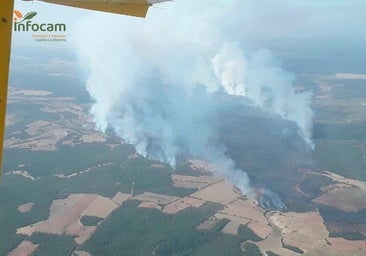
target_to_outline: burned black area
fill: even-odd
[[[299,189],[305,193],[309,198],[309,199],[313,199],[322,195],[323,191],[319,188],[329,185],[334,184],[333,180],[325,176],[321,175],[311,174],[313,175],[306,175],[299,185]]]
[[[356,212],[351,212],[328,206],[319,204],[317,204],[317,208],[319,211],[325,222],[335,222],[353,224],[366,224],[366,209],[363,209]]]
[[[270,210],[274,209],[282,211],[285,207],[289,210],[299,210],[303,211],[313,209],[309,204],[309,200],[300,193],[294,190],[295,185],[302,179],[302,175],[298,170],[302,168],[312,167],[313,164],[308,150],[302,139],[298,136],[296,124],[276,116],[266,114],[252,106],[236,103],[238,104],[229,106],[219,115],[220,131],[220,140],[227,148],[227,154],[232,158],[239,168],[248,173],[253,187],[261,187],[266,189],[275,195],[276,201],[266,193],[260,200],[262,206],[266,209]],[[285,206],[278,207],[274,206],[279,199]],[[225,103],[225,96],[220,99]]]

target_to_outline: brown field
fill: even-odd
[[[168,214],[175,214],[182,210],[190,207],[197,208],[201,206],[205,203],[205,201],[198,199],[190,197],[185,197],[183,198],[178,200],[171,203],[167,205],[163,208],[162,212]]]
[[[28,135],[33,136],[40,135],[42,132],[57,128],[58,126],[50,122],[48,122],[43,120],[39,120],[26,125],[26,129],[25,131]]]
[[[29,202],[18,206],[18,210],[22,213],[25,213],[31,211],[32,208],[34,204],[35,203]]]
[[[55,217],[64,215],[68,212],[80,202],[84,197],[94,199],[97,195],[88,195],[85,197],[85,194],[71,194],[65,199],[54,200],[50,208],[50,217]]]
[[[58,144],[71,145],[85,143],[106,142],[106,137],[103,133],[95,131],[95,125],[86,110],[86,107],[72,102],[76,99],[69,97],[54,97],[51,92],[41,91],[33,91],[29,90],[17,91],[12,90],[9,94],[8,104],[14,104],[19,102],[26,103],[32,103],[37,102],[41,111],[49,113],[57,113],[59,119],[49,122],[42,120],[29,123],[18,130],[11,131],[4,142],[5,147],[10,148],[17,148],[26,149],[34,151],[56,151],[58,148]],[[17,121],[9,116],[8,126]],[[24,131],[29,137],[25,138],[21,135]]]
[[[10,252],[8,256],[30,256],[38,247],[38,245],[36,245],[29,241],[22,241],[14,250]]]
[[[265,239],[256,243],[264,255],[266,251],[271,251],[279,255],[284,256],[299,256],[301,255],[292,251],[282,247],[282,238],[283,240],[282,234],[282,230],[273,223],[272,222],[270,216],[275,213],[271,212],[266,215],[271,223],[272,231]]]
[[[271,251],[282,256],[300,256],[301,254],[292,251],[288,249],[282,248],[281,239],[285,245],[289,245],[297,247],[305,252],[301,255],[310,256],[364,256],[366,251],[366,241],[350,241],[340,238],[329,238],[328,233],[323,224],[322,219],[317,212],[298,213],[288,212],[290,213],[271,212],[267,214],[272,226],[273,230],[267,238],[262,241],[256,243],[264,255],[265,251]]]
[[[19,234],[30,236],[35,232],[36,232],[39,227],[44,221],[40,221],[40,222],[35,223],[24,227],[18,228],[16,233]]]
[[[17,148],[28,149],[34,151],[53,151],[57,150],[56,144],[66,137],[69,134],[70,130],[66,128],[63,128],[56,124],[40,120],[26,125],[26,129],[25,131],[30,137],[26,139],[18,139],[13,137],[6,139],[4,143],[5,147],[10,148]]]
[[[341,187],[336,187],[329,190],[325,193],[319,197],[313,200],[314,202],[345,210],[345,211],[356,212],[362,209],[366,208],[366,191],[359,189],[361,188],[347,187],[345,188]]]
[[[236,216],[250,220],[260,222],[265,224],[269,223],[268,222],[264,215],[264,211],[262,208],[258,207],[256,203],[250,199],[242,200],[243,199],[238,199],[229,204],[222,210],[219,212],[226,214]]]
[[[268,221],[264,215],[264,210],[257,205],[252,199],[243,199],[243,195],[231,184],[225,180],[224,180],[218,182],[207,186],[191,195],[191,197],[197,198],[203,201],[208,201],[218,203],[223,205],[226,207],[213,216],[200,224],[197,228],[200,229],[211,229],[220,219],[228,219],[229,221],[222,230],[223,232],[235,235],[238,234],[238,229],[240,225],[246,225],[262,238],[267,238],[272,231],[272,229]],[[173,178],[174,183],[183,184],[191,182],[203,181],[202,177],[206,178],[208,176],[193,177],[187,176],[175,175]],[[211,182],[221,178],[211,177]]]
[[[113,201],[119,205],[120,205],[124,204],[122,203],[128,200],[131,196],[130,194],[127,194],[119,192],[112,198]]]
[[[272,231],[272,227],[267,224],[261,223],[263,222],[252,221],[247,224],[247,225],[250,229],[260,237],[263,239],[267,238],[271,233]]]
[[[156,209],[160,211],[162,208],[163,207],[159,205],[159,204],[151,202],[144,201],[142,202],[138,205],[138,207],[143,208]]]
[[[327,238],[327,244],[318,247],[311,250],[304,254],[306,256],[365,256],[366,254],[366,242],[364,241],[352,241],[346,240],[342,238]]]
[[[101,218],[105,218],[119,206],[113,201],[111,199],[100,196],[97,196],[94,201],[84,210],[83,215],[96,216]]]
[[[366,183],[362,181],[346,178],[342,176],[331,172],[326,171],[322,174],[327,177],[328,177],[337,182],[338,182],[355,186],[365,191],[366,191]]]
[[[68,227],[75,223],[79,223],[79,220],[82,215],[83,211],[96,199],[97,195],[87,195],[83,196],[79,195],[77,196],[81,196],[74,204],[73,199],[69,200],[68,199],[62,200],[55,200],[61,207],[51,207],[51,210],[49,219],[45,221],[41,224],[37,230],[37,232],[49,233],[54,234],[62,234],[67,233]],[[66,208],[62,207],[64,204]],[[75,229],[75,227],[72,228]]]
[[[102,133],[98,133],[94,132],[96,133],[85,134],[83,135],[78,139],[83,143],[88,143],[105,142],[106,140],[106,135],[105,135]]]
[[[223,179],[214,176],[197,176],[199,177],[194,176],[176,175],[173,174],[172,177],[173,185],[177,187],[200,189],[206,186],[219,181]]]
[[[283,248],[282,245],[281,241],[282,237],[280,231],[276,231],[278,232],[273,232],[264,240],[257,242],[256,244],[260,249],[263,255],[267,255],[264,253],[267,251],[271,251],[279,255],[284,256],[299,256],[301,255],[290,250]]]
[[[298,213],[290,212],[286,213],[274,212],[270,216],[272,223],[282,230],[283,242],[284,244],[294,246],[299,248],[305,252],[313,248],[326,244],[326,240],[325,240],[328,236],[328,232],[323,224],[323,220],[318,212],[314,212]]]
[[[110,199],[94,194],[71,194],[67,199],[54,200],[50,208],[50,215],[48,220],[43,221],[18,229],[17,233],[30,236],[33,232],[38,232],[56,234],[65,234],[75,236],[75,241],[80,244],[89,238],[91,234],[95,231],[96,227],[90,226],[83,226],[80,222],[80,218],[85,215],[105,218],[114,210],[119,206]]]
[[[238,229],[240,225],[246,225],[250,228],[259,236],[263,238],[267,237],[271,233],[272,229],[269,225],[267,220],[264,215],[264,210],[257,206],[255,202],[250,199],[243,200],[241,199],[237,199],[226,205],[224,209],[215,214],[215,218],[220,219],[227,219],[231,221],[224,227],[222,231],[226,233],[233,234],[238,234]]]
[[[140,201],[149,202],[154,203],[160,205],[166,205],[170,203],[179,199],[180,199],[179,197],[163,195],[149,192],[145,192],[145,193],[138,195],[134,196],[133,199]]]
[[[231,185],[228,181],[224,180],[223,181],[210,185],[192,194],[191,197],[194,197],[200,199],[204,201],[208,201],[226,205],[238,198],[242,197],[242,195],[238,192],[236,190],[233,185]]]
[[[240,223],[240,221],[236,221],[230,220],[224,227],[221,231],[227,234],[237,235],[238,233],[238,229],[241,224],[247,224],[245,223]]]

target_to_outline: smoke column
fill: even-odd
[[[214,91],[242,97],[264,111],[296,123],[298,127],[298,132],[308,147],[314,147],[311,140],[312,112],[309,106],[311,95],[307,93],[296,93],[292,87],[293,76],[281,68],[268,50],[249,51],[240,33],[241,27],[245,25],[241,14],[244,7],[242,0],[206,0],[199,3],[195,0],[183,0],[162,4],[160,9],[153,9],[149,14],[147,19],[97,14],[90,15],[78,24],[72,37],[74,46],[87,75],[86,87],[94,102],[91,111],[98,129],[105,131],[109,126],[122,138],[133,145],[138,153],[148,158],[168,163],[174,168],[177,156],[184,155],[210,161],[218,174],[224,176],[246,193],[250,191],[249,180],[245,172],[236,168],[230,157],[226,155],[226,147],[218,142],[218,126],[216,116],[221,107],[212,98]]]

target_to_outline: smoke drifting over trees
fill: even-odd
[[[246,44],[240,29],[246,25],[241,14],[244,7],[241,1],[234,0],[230,1],[212,0],[199,4],[194,0],[184,0],[162,5],[163,10],[153,10],[147,19],[141,19],[126,17],[93,15],[87,18],[78,25],[73,36],[76,50],[87,74],[86,88],[95,102],[91,110],[98,129],[104,131],[109,127],[127,142],[133,144],[137,152],[145,157],[167,163],[174,167],[178,156],[190,156],[210,161],[218,174],[224,176],[239,187],[245,194],[250,191],[249,180],[245,172],[236,168],[234,163],[226,153],[225,145],[219,142],[218,123],[215,117],[222,107],[214,101],[213,93],[218,92],[242,98],[266,112],[296,123],[298,128],[298,133],[309,148],[314,147],[311,139],[312,119],[312,111],[309,106],[311,98],[310,93],[296,93],[292,86],[293,76],[281,68],[268,50],[251,50]]]

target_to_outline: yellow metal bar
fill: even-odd
[[[6,0],[1,2],[0,7],[0,179],[1,181],[2,163],[3,149],[5,128],[6,114],[6,108],[8,85],[8,81],[10,58],[11,41],[12,29],[13,5],[14,4],[13,0]]]
[[[39,0],[44,2],[67,6],[80,8],[93,10],[113,13],[134,16],[141,17],[145,17],[150,6],[145,0],[141,1],[142,0],[132,1],[127,1],[127,3],[109,2],[102,1],[98,2],[75,1],[55,0]]]

